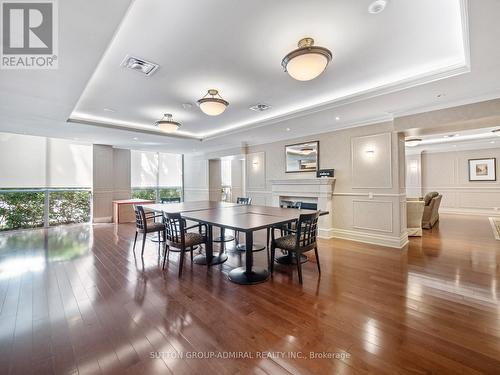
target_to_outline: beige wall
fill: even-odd
[[[209,200],[209,175],[208,158],[197,155],[185,155],[184,160],[184,200],[187,201]]]
[[[271,179],[284,179],[315,178],[315,173],[285,173],[285,159],[284,148],[286,144],[320,140],[320,168],[335,168],[335,181],[333,205],[334,215],[333,226],[330,230],[330,236],[397,247],[401,247],[407,242],[404,176],[404,142],[398,134],[393,132],[392,123],[380,124],[327,133],[308,137],[291,139],[287,141],[249,147],[246,162],[247,195],[253,198],[255,204],[272,205]],[[370,154],[365,151],[375,151]]]
[[[424,194],[430,191],[439,191],[443,196],[441,207],[442,212],[487,214],[485,215],[500,214],[500,193],[500,181],[480,181],[472,182],[468,180],[468,159],[489,158],[493,157],[497,158],[497,168],[500,157],[500,148],[493,148],[481,150],[462,150],[454,152],[444,152],[428,153],[424,152],[422,155],[422,189]]]
[[[130,162],[130,150],[116,149],[108,145],[93,145],[93,222],[112,222],[112,201],[116,199],[127,199],[131,197]]]
[[[406,191],[407,197],[418,198],[423,196],[422,191],[422,182],[421,159],[421,153],[419,153],[406,155]]]

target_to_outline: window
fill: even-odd
[[[176,154],[161,153],[138,151],[131,151],[131,174],[132,194],[133,198],[148,199],[160,201],[165,198],[182,198],[182,155]]]
[[[221,167],[221,200],[230,202],[232,199],[232,191],[231,184],[232,186],[231,177],[231,167],[232,163],[231,159],[226,159],[222,158],[220,163]]]
[[[92,152],[91,145],[66,140],[32,136],[0,133],[0,230],[37,227],[70,223],[88,222],[90,218],[91,202],[91,186],[92,176],[91,172]]]

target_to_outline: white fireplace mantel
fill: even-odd
[[[271,180],[273,202],[273,206],[279,206],[282,199],[293,199],[311,202],[316,202],[319,210],[326,211],[330,213],[321,217],[319,223],[319,236],[325,238],[331,238],[333,225],[333,195],[335,178],[308,178],[306,179],[299,179]]]

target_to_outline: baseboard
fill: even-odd
[[[112,223],[113,221],[112,215],[108,217],[97,217],[93,218],[93,223]]]
[[[382,234],[377,234],[366,232],[357,231],[341,229],[337,228],[330,229],[331,233],[331,238],[336,238],[371,244],[394,248],[400,249],[406,246],[409,241],[407,232],[403,233],[400,237],[396,237]]]
[[[488,217],[495,216],[500,216],[500,211],[494,211],[490,209],[479,209],[457,208],[445,208],[443,207],[439,209],[439,213],[448,214],[463,215],[467,215],[488,216]]]

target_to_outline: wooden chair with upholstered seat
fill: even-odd
[[[135,237],[134,242],[133,249],[134,253],[137,239],[139,233],[143,233],[142,247],[141,256],[143,256],[145,247],[146,238],[147,234],[152,233],[158,233],[158,241],[159,251],[161,248],[161,234],[165,231],[165,226],[163,223],[154,221],[156,217],[161,217],[161,215],[157,215],[153,212],[146,212],[142,206],[138,205],[134,205],[136,229]]]
[[[289,229],[290,234],[277,238],[274,237],[274,231],[272,231],[271,248],[271,255],[270,270],[272,274],[274,269],[275,253],[277,248],[290,252],[294,252],[296,259],[300,259],[300,255],[306,252],[314,249],[317,263],[318,272],[321,273],[320,265],[316,241],[317,235],[317,225],[319,216],[319,212],[315,212],[310,214],[300,214],[295,230]],[[299,281],[302,285],[302,278],[301,261],[296,262],[299,277]]]
[[[167,257],[169,256],[170,247],[180,250],[179,267],[178,275],[181,276],[183,267],[185,253],[189,248],[191,255],[191,260],[193,263],[193,250],[198,245],[206,244],[208,240],[207,235],[207,228],[205,224],[198,224],[188,227],[186,225],[186,220],[182,218],[180,213],[164,213],[165,230],[166,238],[164,257],[162,268],[164,269]],[[188,232],[188,229],[198,228],[198,233],[192,232]]]

